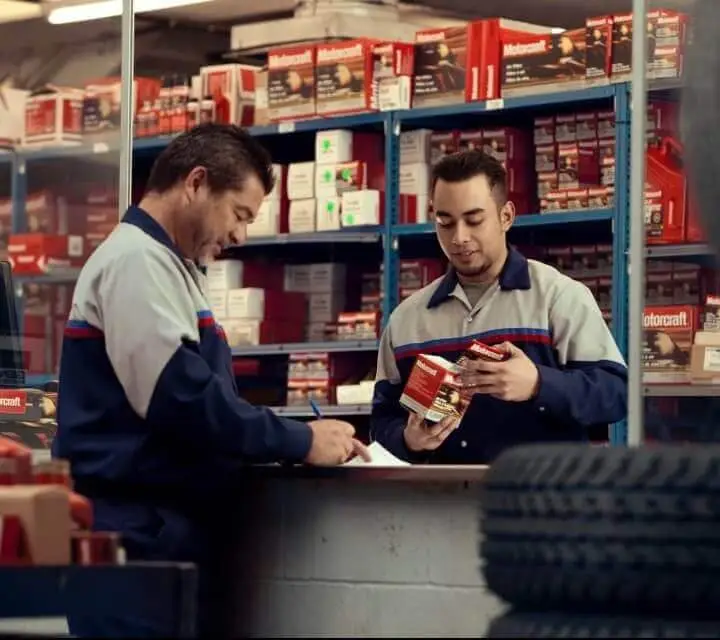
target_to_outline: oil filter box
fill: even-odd
[[[461,393],[462,385],[459,376],[469,361],[481,359],[491,361],[501,361],[507,359],[507,354],[501,350],[484,344],[474,340],[460,357],[456,364],[440,356],[420,354],[417,358],[400,399],[400,403],[409,410],[423,417],[430,422],[438,422],[447,417],[461,418],[467,409],[468,401]]]

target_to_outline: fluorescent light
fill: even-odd
[[[76,5],[61,7],[51,10],[48,16],[48,22],[55,25],[81,22],[122,16],[122,0],[101,0]],[[151,12],[204,3],[212,0],[135,0],[134,7],[134,13]]]

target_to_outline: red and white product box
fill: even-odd
[[[573,272],[586,274],[593,272],[597,269],[597,253],[595,245],[576,245],[571,247],[572,265]]]
[[[584,141],[588,140],[595,141],[598,137],[598,113],[593,111],[593,112],[576,113],[576,137],[578,141]]]
[[[71,558],[73,564],[82,566],[115,565],[124,564],[125,554],[120,542],[119,534],[112,532],[80,531],[72,531],[71,536]]]
[[[317,167],[315,174],[315,193],[317,197],[325,197],[340,196],[349,191],[356,191],[364,189],[368,186],[368,175],[366,163],[359,161],[351,161],[342,163],[321,165]]]
[[[556,142],[555,121],[553,116],[548,117],[536,118],[534,122],[534,126],[533,141],[536,146],[548,145],[552,145]]]
[[[681,383],[689,381],[690,353],[698,323],[698,307],[689,305],[674,305],[672,306],[649,306],[645,308],[643,316],[643,332],[644,336],[643,355],[643,377],[645,383]]]
[[[601,187],[592,187],[588,188],[588,208],[593,209],[600,209],[614,207],[614,187],[607,186],[609,187],[599,186]]]
[[[495,18],[471,22],[464,26],[441,29],[427,29],[416,32],[414,83],[413,99],[418,106],[437,103],[488,100],[498,99],[501,95],[500,80],[502,45],[505,39],[519,34],[548,33],[548,29],[531,24],[503,19]]]
[[[0,514],[0,566],[23,564],[31,561],[27,556],[27,549],[25,548],[23,524],[19,516],[7,514]]]
[[[555,116],[555,137],[557,143],[573,143],[577,141],[577,121],[576,114],[572,113],[573,114],[562,114]]]
[[[417,130],[405,131],[400,133],[399,143],[400,155],[400,164],[404,165],[421,163],[430,164],[430,148],[432,135],[432,131],[428,129],[419,129]]]
[[[532,92],[539,88],[566,87],[572,82],[581,83],[585,81],[586,63],[584,52],[585,46],[585,28],[565,31],[558,34],[547,33],[541,34],[513,34],[503,39],[502,74],[502,91],[504,95]]]
[[[615,118],[615,113],[612,111],[600,111],[597,115],[597,135],[600,140],[607,139],[615,140],[616,135]]]
[[[317,114],[325,116],[344,113],[368,111],[372,108],[374,83],[372,49],[374,42],[368,38],[334,43],[318,44],[316,54],[316,102]]]
[[[34,94],[27,98],[25,109],[25,129],[23,139],[23,145],[28,146],[78,144],[82,141],[83,129],[83,103],[84,91],[77,89],[65,88]]]
[[[368,340],[375,339],[379,336],[380,328],[380,314],[376,312],[344,312],[337,315],[337,331],[338,339],[363,340]]]
[[[84,256],[84,246],[82,237],[41,234],[11,234],[9,241],[8,251],[10,264],[15,274],[39,275],[48,273],[55,270],[81,267]]]
[[[82,109],[82,129],[85,134],[96,133],[111,130],[117,131],[120,127],[121,115],[121,78],[117,76],[112,76],[92,80],[85,85]],[[137,116],[141,105],[146,103],[150,104],[156,101],[160,90],[160,82],[154,78],[147,78],[136,76],[133,85],[134,105],[133,117]],[[158,130],[146,132],[146,135],[158,135]],[[156,116],[153,127],[157,129],[158,125]],[[154,116],[162,115],[155,110]]]
[[[578,210],[587,209],[589,205],[588,189],[586,188],[567,189],[567,206],[568,210]]]
[[[557,151],[558,145],[554,144],[549,144],[547,145],[537,145],[535,149],[535,169],[537,173],[550,172],[558,172],[558,166]]]
[[[670,272],[661,271],[657,272],[651,272],[646,275],[646,300],[649,305],[666,305],[673,304],[673,274]]]
[[[647,21],[648,27],[647,31],[649,50],[647,69],[648,77],[653,79],[666,78],[678,78],[682,73],[687,35],[687,27],[688,19],[687,15],[679,12],[662,9],[656,9],[648,12]]]
[[[459,149],[459,132],[455,131],[450,131],[446,132],[432,132],[430,143],[430,162],[434,165],[444,157],[458,151]]]
[[[540,205],[541,213],[549,213],[568,210],[568,192],[564,190],[558,190],[556,191],[551,191],[546,194],[544,198],[541,198]]]
[[[672,274],[672,304],[688,304],[695,305],[699,304],[706,290],[706,279],[701,269],[696,265],[684,265],[688,268],[674,270]]]
[[[615,149],[616,147],[614,139],[600,139],[598,145],[598,154],[600,166],[600,177],[601,185],[606,186],[614,186],[616,174],[616,158]]]
[[[558,159],[558,175],[559,187],[562,189],[574,189],[579,188],[580,184],[579,179],[579,147],[578,143],[566,143],[564,144],[559,144],[557,149]]]
[[[280,200],[287,197],[288,166],[275,163],[272,166],[274,181],[274,185],[272,191],[265,198],[269,200]]]
[[[67,203],[64,198],[56,198],[52,192],[46,190],[28,194],[25,205],[27,229],[29,233],[39,233],[56,234],[73,233],[70,223],[75,216],[70,216],[68,210]],[[77,217],[82,218],[82,212]]]
[[[516,166],[520,163],[525,163],[532,154],[532,139],[526,130],[510,127],[500,127],[502,128],[484,129],[482,138],[484,151],[497,159],[507,167]]]
[[[610,15],[586,19],[586,48],[585,52],[586,62],[586,79],[594,81],[607,81],[611,75],[613,28],[613,19]]]
[[[559,184],[559,177],[557,172],[542,172],[537,174],[537,184],[538,188],[537,193],[540,198],[545,198],[549,192],[558,190]]]
[[[315,78],[316,48],[312,46],[300,46],[291,48],[270,50],[268,57],[268,106],[270,119],[275,121],[299,119],[313,116],[316,112],[316,91]]]
[[[613,18],[611,53],[611,76],[613,81],[624,81],[632,71],[632,50],[633,28],[633,16],[631,12],[624,14],[616,14]]]
[[[428,193],[424,195],[399,195],[399,223],[402,224],[428,223],[430,211],[430,197]]]
[[[414,48],[412,44],[397,42],[375,43],[372,47],[372,69],[373,87],[371,108],[383,111],[410,108],[412,103],[412,80],[414,61]]]
[[[212,98],[216,104],[216,121],[228,124],[236,124],[242,126],[250,126],[254,124],[255,99],[257,67],[238,64],[224,64],[201,67],[200,72],[203,94]]]
[[[418,260],[401,260],[400,264],[399,283],[400,288],[417,290],[429,284],[434,280],[442,276],[444,272],[443,264],[438,260],[434,259],[420,259]]]
[[[482,360],[492,362],[501,362],[509,359],[509,354],[501,349],[473,340],[467,349],[462,353],[457,362],[458,366],[465,367],[471,361]]]
[[[461,418],[467,409],[468,404],[461,392],[460,375],[462,371],[462,367],[439,356],[422,354],[417,357],[400,399],[400,404],[409,410],[431,422],[438,422],[447,417]]]
[[[430,165],[426,163],[415,163],[413,164],[401,164],[399,168],[398,185],[400,194],[415,195],[427,195],[430,191],[431,169]]]

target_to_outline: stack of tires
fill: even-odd
[[[544,445],[515,448],[502,455],[490,469],[483,497],[481,556],[487,587],[510,605],[509,612],[491,623],[488,638],[720,638],[720,446],[660,446],[637,449],[591,447],[580,445]]]

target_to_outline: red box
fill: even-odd
[[[345,113],[368,111],[372,108],[372,101],[374,84],[373,77],[373,47],[377,42],[369,39],[358,39],[356,40],[323,44],[318,44],[316,52],[316,111],[318,115],[327,116]]]
[[[312,117],[316,112],[316,87],[315,78],[316,50],[315,46],[300,46],[298,47],[270,50],[268,54],[268,106],[270,119],[274,121],[291,120]]]
[[[83,239],[78,236],[66,236],[35,233],[36,234],[14,234],[10,236],[8,249],[9,259],[14,274],[39,275],[44,274],[54,270],[81,267],[84,257],[84,246]]]
[[[586,77],[590,80],[607,80],[611,74],[613,27],[613,20],[611,16],[604,16],[586,19]]]
[[[462,371],[462,367],[439,356],[422,354],[417,357],[400,399],[400,404],[409,410],[431,422],[438,422],[447,417],[461,418],[468,405],[461,392],[462,387],[459,376]]]

